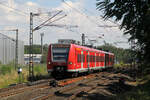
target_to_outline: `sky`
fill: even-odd
[[[130,48],[130,46],[128,42],[128,37],[130,36],[124,36],[123,34],[123,30],[120,30],[118,26],[111,21],[107,21],[100,17],[103,13],[97,10],[96,7],[96,0],[0,0],[0,33],[4,34],[13,38],[15,38],[15,32],[13,31],[5,31],[3,30],[19,29],[19,40],[25,41],[24,42],[24,44],[27,45],[29,44],[30,14],[30,12],[34,13],[38,13],[41,15],[37,16],[33,16],[33,25],[34,29],[36,27],[62,10],[62,12],[48,22],[52,22],[48,25],[57,25],[55,26],[45,26],[38,30],[34,31],[34,36],[33,38],[34,44],[40,44],[40,34],[44,32],[44,35],[43,40],[44,44],[56,43],[58,39],[73,39],[79,41],[81,41],[81,34],[85,33],[86,39],[86,44],[91,44],[92,42],[95,46],[102,45],[105,43],[109,43],[118,47],[125,48]],[[62,17],[64,17],[58,21],[54,21]],[[105,26],[115,26],[113,27],[103,27]],[[92,40],[97,40],[93,43]],[[114,19],[109,19],[112,20]],[[63,26],[61,27],[58,26]]]

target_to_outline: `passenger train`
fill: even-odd
[[[47,63],[47,69],[48,73],[51,73],[54,78],[55,76],[55,78],[60,76],[64,77],[69,75],[76,76],[80,73],[89,73],[96,70],[96,71],[99,70],[108,68],[113,67],[114,61],[114,54],[109,52],[104,51],[91,48],[84,46],[82,46],[74,44],[50,44],[48,52]]]

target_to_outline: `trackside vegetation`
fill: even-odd
[[[150,100],[150,75],[144,75],[144,77],[138,78],[135,84],[136,86],[131,89],[131,90],[124,93],[123,93],[116,95],[116,97],[111,100]]]
[[[136,81],[136,85],[131,91],[120,94],[118,94],[114,100],[150,100],[150,71],[145,71],[150,68],[150,25],[150,0],[97,0],[97,4],[96,5],[98,10],[102,12],[103,12],[103,17],[106,21],[107,20],[111,18],[115,21],[118,22],[120,21],[121,22],[120,27],[124,32],[124,34],[126,34],[130,35],[129,41],[136,46],[134,46],[134,51],[139,62],[138,61],[140,71],[142,72],[141,76],[138,76]]]
[[[12,84],[16,84],[20,82],[18,72],[17,74],[17,70],[14,69],[14,64],[9,64],[7,65],[0,65],[0,88],[4,88],[7,87]],[[43,76],[49,76],[47,75],[46,64],[37,64],[39,65],[34,65],[34,74],[36,78],[39,78]],[[28,70],[28,66],[22,66],[21,81],[22,82],[28,82],[28,75],[29,71]]]

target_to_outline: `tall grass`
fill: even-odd
[[[47,74],[47,69],[45,64],[37,64],[39,65],[35,65],[34,69],[35,75],[42,74]]]
[[[16,71],[13,64],[9,64],[7,65],[0,65],[0,88],[8,87],[11,83],[12,84],[19,83],[19,76],[17,72],[17,69]],[[46,75],[47,73],[46,65],[44,64],[37,64],[39,65],[34,65],[34,73],[35,77],[37,75]],[[19,75],[21,75],[21,79],[22,81],[20,82],[26,82],[28,81],[28,77],[29,71],[28,66],[23,66],[22,69],[22,73]]]
[[[11,73],[12,70],[13,72],[14,68],[13,64],[9,64],[7,65],[0,65],[0,75],[4,75],[10,73]]]

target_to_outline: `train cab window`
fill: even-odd
[[[69,48],[62,48],[64,47],[57,48],[53,47],[52,50],[52,56],[53,54],[52,58],[53,56],[53,61],[56,62],[67,62],[68,58]]]

